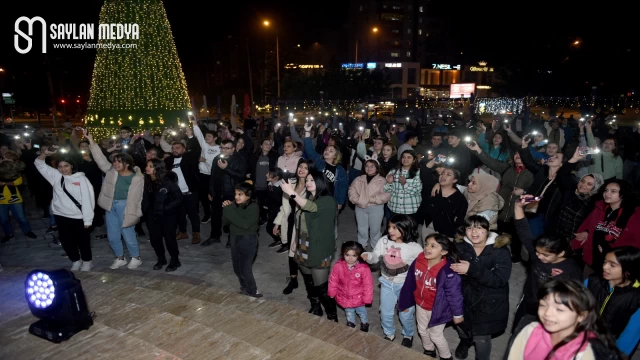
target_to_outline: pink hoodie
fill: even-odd
[[[353,268],[349,269],[349,265],[342,258],[332,268],[329,280],[328,291],[328,295],[335,298],[337,303],[344,308],[354,308],[373,303],[373,280],[371,272],[367,264],[358,262]]]
[[[523,360],[534,360],[545,359],[547,355],[552,349],[551,336],[544,328],[542,324],[538,324],[530,335],[526,345]],[[581,345],[583,340],[584,333],[558,349],[552,356],[551,360],[569,360],[574,358],[576,352],[583,352],[589,344],[587,340],[582,347]]]

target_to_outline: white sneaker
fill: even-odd
[[[80,270],[82,263],[83,262],[79,260],[72,263],[72,266],[70,270],[75,271]]]
[[[138,267],[142,264],[141,257],[140,259],[132,258],[131,259],[127,267],[130,269],[134,269]]]
[[[126,259],[122,259],[116,258],[110,267],[110,269],[117,269],[123,266],[127,265],[127,263]]]
[[[94,267],[92,261],[88,261],[86,262],[82,262],[82,266],[80,270],[84,272],[88,272],[89,271]]]

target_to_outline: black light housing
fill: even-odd
[[[68,340],[76,333],[82,330],[88,330],[93,324],[93,315],[89,313],[85,297],[82,288],[81,283],[72,272],[66,269],[60,269],[55,271],[35,270],[31,271],[25,281],[25,295],[32,314],[40,320],[30,325],[29,332],[34,335],[56,343]]]

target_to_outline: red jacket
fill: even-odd
[[[344,308],[354,308],[366,305],[372,303],[373,297],[373,280],[371,272],[368,265],[363,263],[356,264],[353,269],[349,270],[348,264],[342,258],[332,268],[329,280],[328,291],[328,295],[335,298],[337,303]]]
[[[414,292],[414,296],[416,301],[416,305],[421,307],[426,310],[432,311],[436,296],[438,272],[447,264],[446,258],[444,259],[433,267],[429,268],[427,259],[426,259],[423,254],[417,257],[415,263],[415,269],[416,289]]]
[[[574,238],[572,242],[572,248],[575,249],[583,248],[583,259],[588,265],[592,266],[593,244],[593,234],[597,224],[604,219],[605,215],[606,204],[602,201],[598,201],[595,205],[594,209],[584,221],[577,231],[577,233],[587,231],[588,235],[586,242],[582,245]],[[616,241],[611,244],[612,248],[624,246],[632,246],[640,249],[640,237],[637,235],[640,234],[640,208],[636,208],[635,212],[628,221],[626,226]]]

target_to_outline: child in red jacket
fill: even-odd
[[[337,303],[344,308],[347,319],[347,326],[355,328],[355,314],[359,315],[361,323],[360,330],[368,333],[369,327],[367,312],[365,306],[367,304],[371,304],[373,299],[373,281],[371,272],[368,265],[360,261],[360,256],[364,251],[362,245],[354,241],[344,242],[341,250],[343,257],[333,267],[330,275],[329,282],[328,295],[333,298],[335,297]]]
[[[452,320],[456,324],[462,324],[464,311],[460,276],[450,268],[451,264],[458,261],[458,254],[454,243],[442,234],[434,233],[427,236],[425,240],[424,253],[418,256],[411,266],[408,273],[407,278],[401,290],[398,305],[398,310],[403,311],[415,305],[418,330],[421,336],[425,355],[435,358],[438,352],[441,360],[452,359],[452,355],[447,341],[443,334],[446,324]]]

